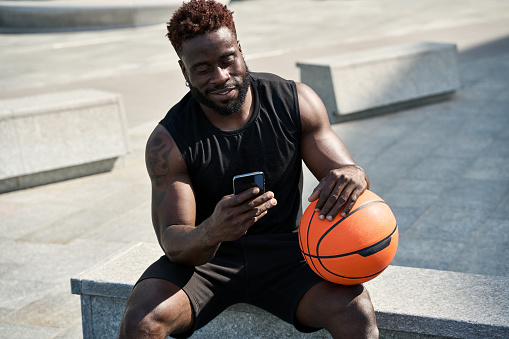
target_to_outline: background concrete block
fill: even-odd
[[[182,4],[182,0],[130,0],[126,1],[110,0],[101,1],[95,0],[86,0],[32,1],[11,1],[0,1],[0,26],[16,31],[66,30],[76,30],[121,27],[134,27],[164,23],[170,18],[172,13]],[[224,0],[219,2],[227,4],[229,1]]]
[[[14,99],[0,100],[0,192],[68,179],[89,174],[103,172],[111,168],[115,159],[126,154],[129,148],[126,119],[121,96],[117,94],[94,90],[76,90]]]
[[[301,71],[301,81],[314,89],[324,102],[332,122],[343,121],[352,118],[343,116],[354,113],[367,115],[390,110],[399,109],[420,103],[436,100],[450,94],[459,88],[460,84],[457,63],[457,52],[456,45],[452,44],[421,42],[373,49],[351,53],[321,57],[303,61],[296,63]]]

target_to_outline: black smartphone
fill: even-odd
[[[265,181],[263,172],[254,172],[250,173],[239,175],[234,176],[233,180],[233,184],[234,194],[238,194],[243,192],[248,189],[254,187],[259,187],[260,191],[259,195],[265,193]]]

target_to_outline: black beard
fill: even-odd
[[[229,83],[225,83],[224,85],[218,86],[209,90],[210,92],[225,89],[229,87],[234,86],[239,87],[239,94],[237,99],[224,105],[218,105],[212,101],[208,99],[196,88],[189,84],[190,91],[194,99],[195,99],[200,103],[210,108],[219,114],[223,116],[229,116],[239,111],[244,103],[246,98],[247,93],[250,86],[250,73],[246,65],[246,71],[241,84],[237,82]]]

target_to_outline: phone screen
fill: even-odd
[[[245,174],[238,175],[233,178],[233,182],[234,194],[238,194],[250,188],[254,187],[258,187],[260,190],[260,194],[265,193],[264,172],[253,172]]]

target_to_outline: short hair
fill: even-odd
[[[237,37],[235,26],[233,19],[233,12],[229,10],[226,6],[213,0],[191,0],[180,7],[173,15],[171,19],[167,24],[167,29],[168,33],[166,34],[178,55],[181,56],[183,42],[198,36],[215,31],[223,27],[228,27]]]

